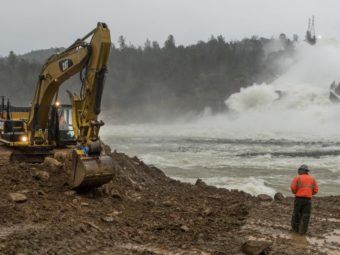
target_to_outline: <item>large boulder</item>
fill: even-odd
[[[268,202],[273,200],[274,199],[270,196],[266,194],[260,194],[256,197],[261,201]]]
[[[44,167],[49,168],[56,169],[60,169],[64,166],[63,165],[61,162],[54,158],[50,157],[47,157],[45,158],[43,163]]]
[[[250,240],[243,244],[241,248],[242,252],[243,252],[248,255],[255,255],[266,254],[265,252],[270,248],[271,244],[272,243],[268,241]]]
[[[21,193],[15,192],[13,193],[9,193],[8,196],[10,201],[17,203],[22,203],[27,201],[27,199],[26,195],[25,195]]]
[[[279,192],[274,195],[274,200],[277,201],[283,201],[285,198],[283,194]]]

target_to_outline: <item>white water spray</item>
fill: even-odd
[[[272,134],[277,137],[271,138],[316,139],[332,139],[339,140],[340,136],[340,106],[336,104],[331,103],[329,99],[329,92],[330,84],[334,81],[340,81],[340,43],[333,41],[328,41],[320,40],[317,45],[311,46],[305,43],[297,44],[296,49],[297,53],[295,62],[286,73],[269,85],[263,84],[259,85],[255,84],[229,97],[226,101],[227,106],[234,112],[234,120],[232,125],[236,128],[238,122],[242,130],[255,136],[261,134]],[[247,126],[250,130],[244,130],[243,126]]]
[[[154,164],[164,170],[169,176],[194,183],[198,177],[210,184],[220,187],[240,189],[254,194],[265,193],[272,195],[278,190],[288,195],[289,183],[298,166],[303,163],[308,164],[321,185],[320,194],[337,194],[340,180],[340,104],[331,103],[329,99],[330,84],[334,81],[340,82],[340,42],[322,39],[314,47],[302,42],[296,46],[296,56],[284,63],[291,63],[288,71],[270,84],[254,84],[230,96],[225,102],[230,110],[227,112],[214,115],[206,111],[192,120],[179,120],[175,123],[157,124],[145,124],[105,126],[102,134],[113,148],[138,156],[147,163]]]

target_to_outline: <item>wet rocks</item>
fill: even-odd
[[[10,201],[17,203],[23,203],[27,201],[27,199],[26,195],[25,195],[21,193],[15,192],[13,193],[9,193],[8,196]]]
[[[261,201],[265,202],[269,202],[273,200],[274,199],[270,196],[266,194],[260,194],[256,197]]]
[[[277,201],[283,201],[285,198],[283,194],[279,192],[274,195],[274,200]]]
[[[243,252],[248,255],[256,255],[265,254],[266,250],[267,250],[270,248],[271,244],[271,242],[265,241],[251,240],[244,243],[241,248],[242,252]]]

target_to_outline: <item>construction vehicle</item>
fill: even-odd
[[[98,187],[110,181],[113,175],[112,171],[113,167],[112,158],[105,154],[99,135],[100,127],[105,124],[97,119],[101,109],[101,102],[104,85],[104,80],[111,46],[110,31],[105,23],[98,23],[96,28],[82,38],[77,40],[69,47],[62,52],[52,55],[43,66],[39,77],[31,107],[24,109],[13,109],[7,102],[7,107],[2,103],[0,126],[0,142],[3,144],[0,149],[0,158],[9,156],[9,160],[20,160],[32,162],[40,162],[47,156],[52,154],[61,147],[72,153],[72,168],[69,182],[72,188],[78,189]],[[59,88],[65,81],[79,72],[82,86],[79,95],[67,91],[72,105],[61,105],[58,100]]]

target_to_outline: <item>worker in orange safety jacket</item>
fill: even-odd
[[[298,170],[298,175],[293,179],[290,187],[293,194],[295,194],[294,207],[291,223],[293,231],[297,233],[304,234],[307,232],[311,213],[311,200],[312,196],[318,192],[318,185],[316,181],[312,176],[308,174],[309,170],[308,165],[301,165]]]

